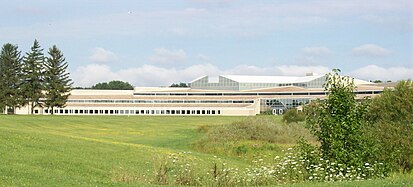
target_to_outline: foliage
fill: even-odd
[[[380,156],[379,159],[389,164],[394,171],[399,169],[404,172],[413,170],[413,88],[413,82],[409,80],[407,81],[401,81],[396,85],[394,89],[385,89],[382,94],[372,99],[369,109],[369,118],[371,125],[365,129],[365,133],[379,145]]]
[[[23,62],[22,73],[23,74],[22,79],[23,82],[21,86],[22,92],[24,98],[25,104],[30,104],[31,115],[33,113],[35,106],[41,106],[41,98],[43,98],[43,94],[42,92],[44,89],[43,81],[44,79],[44,60],[43,49],[40,48],[39,41],[35,40],[32,47],[31,46],[31,51],[27,53],[23,58]]]
[[[193,180],[190,185],[218,186],[218,181],[221,186],[256,186],[263,185],[274,186],[278,184],[285,186],[407,186],[413,186],[413,174],[397,175],[382,179],[342,182],[313,182],[313,180],[295,181],[294,176],[300,176],[298,170],[294,174],[288,171],[294,171],[293,162],[299,159],[294,151],[300,151],[296,149],[274,150],[272,156],[268,154],[246,161],[236,156],[225,155],[216,157],[212,154],[198,152],[190,148],[190,143],[202,137],[201,133],[197,132],[197,128],[208,124],[212,126],[231,123],[240,119],[239,117],[217,116],[129,116],[42,116],[19,115],[8,116],[2,115],[0,119],[0,148],[1,152],[0,167],[0,186],[66,186],[154,186],[155,172],[159,170],[162,162],[175,171],[168,170],[168,185],[173,186],[183,185],[189,180]],[[343,175],[347,173],[347,167],[335,165],[335,169],[343,168]],[[327,165],[323,167],[318,167],[316,174],[321,176],[321,168],[327,169]],[[291,161],[285,162],[289,155]],[[276,176],[280,177],[280,181],[276,181]],[[363,165],[360,169],[368,169]],[[282,117],[276,115],[276,120]],[[317,170],[314,165],[313,171]]]
[[[263,115],[273,115],[273,113],[271,112],[273,112],[272,108],[270,108],[266,110],[261,112],[260,114]]]
[[[99,83],[91,87],[92,89],[107,90],[132,90],[134,89],[132,85],[130,83],[117,80],[114,80],[107,83],[108,82]]]
[[[22,105],[22,100],[20,87],[21,83],[21,63],[22,59],[19,51],[17,46],[8,43],[3,45],[0,56],[0,105],[3,111],[5,106],[8,113],[14,113],[14,108]]]
[[[265,152],[270,152],[276,150],[281,150],[277,144],[295,144],[298,138],[302,137],[309,141],[315,141],[308,130],[301,124],[293,124],[287,125],[273,120],[281,117],[275,116],[258,116],[244,119],[244,120],[234,122],[231,124],[208,126],[200,126],[198,130],[205,133],[203,137],[193,144],[196,149],[203,152],[214,153],[222,155],[252,156],[258,152],[264,153]]]
[[[324,159],[329,160],[333,162],[345,164],[348,166],[359,166],[372,160],[371,155],[374,154],[369,144],[369,141],[365,140],[361,129],[366,123],[365,116],[367,111],[365,102],[356,102],[354,92],[355,86],[353,80],[348,77],[341,76],[338,74],[340,70],[336,70],[332,73],[328,74],[325,86],[325,89],[328,93],[327,98],[323,101],[316,101],[305,109],[306,115],[306,122],[311,131],[317,138],[321,145],[320,149]]]
[[[174,83],[169,87],[190,87],[185,83],[180,82],[179,84],[175,83]]]
[[[298,122],[305,121],[305,114],[302,112],[297,111],[297,109],[293,108],[292,109],[288,109],[283,115],[283,121],[288,124],[290,123],[294,123]]]
[[[46,90],[45,99],[45,106],[51,109],[53,115],[53,107],[64,107],[65,105],[71,89],[72,81],[69,77],[69,73],[67,71],[67,61],[66,63],[62,52],[54,45],[54,46],[50,48],[48,54],[51,56],[46,59],[45,66],[45,92]]]
[[[394,89],[388,88],[385,89],[382,94],[377,97],[373,98],[371,104],[369,108],[369,119],[374,123],[382,121],[383,122],[393,122],[397,121],[403,124],[413,124],[413,81],[408,80],[406,81],[401,81],[396,85]]]

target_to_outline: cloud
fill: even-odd
[[[382,57],[389,56],[393,54],[394,53],[390,50],[374,44],[365,44],[360,46],[359,46],[352,49],[352,54],[356,56],[377,57]]]
[[[313,56],[321,56],[328,55],[332,54],[332,51],[328,48],[324,46],[320,46],[318,47],[310,47],[304,48],[303,47],[302,52],[304,55]]]
[[[175,50],[171,50],[163,48],[156,48],[155,50],[154,48],[154,53],[153,55],[149,57],[149,60],[154,63],[162,64],[166,64],[181,63],[185,61],[187,57],[187,55],[185,51],[181,49]]]
[[[334,52],[328,48],[324,46],[317,46],[315,47],[309,47],[303,48],[301,49],[301,53],[297,58],[297,62],[298,64],[309,65],[314,65],[319,64],[327,59],[326,57],[330,56]]]
[[[108,63],[117,61],[118,58],[116,54],[110,51],[100,47],[99,47],[92,49],[92,54],[93,55],[89,56],[89,60],[94,63]]]
[[[109,66],[100,64],[90,64],[86,66],[81,66],[76,69],[72,74],[71,72],[71,76],[77,86],[91,86],[97,83],[102,82],[106,82],[112,80],[117,80],[120,78],[117,73],[113,72]]]
[[[209,56],[202,54],[198,54],[198,59],[202,62],[210,62],[211,60]]]
[[[228,74],[239,75],[279,75],[302,76],[310,72],[315,72],[321,74],[328,72],[330,68],[322,66],[289,66],[285,65],[283,66],[261,67],[250,65],[241,65],[228,69],[222,69],[210,63],[205,63],[201,64],[197,64],[187,67],[178,69],[176,68],[167,68],[150,65],[143,65],[139,67],[124,69],[117,71],[110,70],[110,67],[106,65],[92,64],[78,68],[71,74],[76,86],[82,86],[86,87],[91,86],[99,82],[104,82],[112,80],[120,80],[127,81],[136,86],[167,86],[173,83],[185,82],[189,82],[196,78],[206,75],[213,76]]]
[[[382,67],[375,65],[367,65],[367,66],[357,69],[351,72],[350,74],[358,78],[364,79],[367,80],[380,80],[385,81],[390,80],[394,81],[406,79],[412,79],[413,77],[413,68],[399,66],[393,67]]]

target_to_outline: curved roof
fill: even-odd
[[[221,75],[221,76],[232,80],[237,82],[244,83],[299,83],[306,82],[319,78],[323,77],[325,75],[301,76],[255,76],[235,75]]]

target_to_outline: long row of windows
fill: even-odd
[[[111,109],[110,109],[54,109],[54,114],[73,114],[86,115],[93,114],[106,115],[104,114],[111,115],[219,115],[221,114],[221,110],[184,110],[164,109],[160,110],[156,109],[157,110],[153,109],[149,110],[148,109],[134,110]],[[44,109],[44,113],[47,114],[51,114],[52,110],[50,109]]]
[[[88,99],[77,100],[73,99],[70,99],[66,101],[69,103],[254,103],[254,100],[139,100],[135,99],[131,100],[120,100],[100,99],[92,99],[94,100]]]
[[[134,93],[135,96],[248,96],[255,95],[253,96],[268,95],[326,95],[326,92],[260,92],[262,93],[258,92],[250,93],[252,92],[237,92],[235,93]],[[355,91],[354,94],[378,94],[382,93],[382,91]]]

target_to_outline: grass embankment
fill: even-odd
[[[241,168],[249,167],[255,154],[277,154],[281,149],[292,145],[296,137],[306,133],[300,126],[289,126],[281,125],[279,117],[266,117],[258,116],[239,123],[233,123],[246,118],[234,117],[148,117],[136,116],[132,117],[120,116],[8,116],[0,115],[0,186],[131,186],[147,186],[151,182],[164,183],[161,169],[167,169],[170,175],[172,169],[184,165],[175,181],[166,181],[167,184],[175,184],[184,183],[196,174],[209,172],[216,162],[220,168],[225,162],[225,168]],[[369,181],[338,183],[332,184],[353,186],[368,185],[413,185],[412,175],[398,175],[385,179]],[[296,186],[330,186],[332,183],[303,183]],[[265,126],[258,127],[248,126],[250,120],[257,120]],[[261,133],[252,133],[263,130],[267,132],[265,136]],[[239,138],[238,134],[243,134],[243,138]],[[221,137],[213,137],[214,133]],[[204,133],[198,130],[204,128]],[[192,165],[186,166],[187,161]],[[239,131],[242,127],[246,131]],[[223,136],[222,133],[226,134],[231,136]],[[187,166],[189,170],[184,170]]]
[[[189,144],[202,135],[196,131],[198,125],[230,123],[240,118],[228,117],[146,117],[104,116],[8,116],[0,115],[0,182],[2,186],[21,186],[25,185],[38,186],[74,186],[107,185],[113,184],[122,185],[124,180],[131,179],[120,179],[116,176],[119,172],[130,173],[125,175],[134,178],[139,177],[144,173],[153,172],[153,161],[157,156],[186,151],[191,151]],[[207,160],[213,156],[200,153],[192,153],[193,157]],[[133,181],[139,183],[139,179]]]
[[[273,157],[282,153],[282,150],[294,146],[300,138],[304,139],[311,142],[315,142],[314,138],[302,123],[285,124],[281,122],[281,118],[277,116],[258,116],[244,119],[244,120],[233,122],[231,124],[217,125],[212,126],[208,125],[199,126],[199,131],[205,133],[204,136],[193,144],[195,149],[199,151],[221,155],[229,155],[243,158],[247,161],[251,161],[252,159],[260,156]]]

